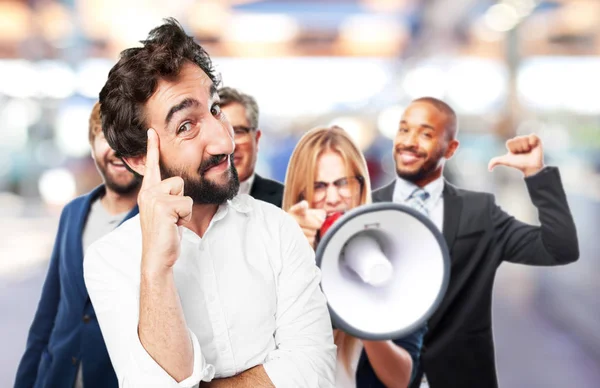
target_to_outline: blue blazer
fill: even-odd
[[[106,192],[104,185],[100,185],[88,194],[78,197],[65,206],[61,214],[58,230],[46,278],[36,313],[29,331],[25,352],[18,367],[14,388],[73,387],[79,365],[83,363],[83,379],[85,388],[118,388],[118,383],[91,303],[85,286],[83,274],[83,251],[82,236],[91,203]],[[137,205],[124,219],[129,219],[138,213]]]
[[[398,339],[393,340],[394,343],[400,346],[409,353],[412,359],[412,371],[409,385],[413,382],[417,374],[417,371],[419,367],[420,355],[424,336],[428,331],[426,323],[408,335]],[[356,372],[356,388],[385,388],[385,386],[378,378],[370,362],[364,349],[359,359]]]

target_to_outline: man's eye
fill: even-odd
[[[177,132],[178,134],[181,133],[188,131],[190,131],[192,128],[192,124],[189,122],[187,122],[180,126]]]
[[[219,115],[221,112],[221,108],[219,104],[214,104],[211,109],[211,114],[213,114],[215,116]]]

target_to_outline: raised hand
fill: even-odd
[[[499,156],[491,159],[488,166],[490,172],[495,166],[502,165],[518,169],[522,171],[526,177],[535,174],[544,167],[542,143],[538,136],[532,134],[527,136],[518,136],[508,140],[505,145],[508,151],[505,155]]]
[[[138,198],[142,237],[142,270],[154,273],[170,269],[176,261],[180,252],[181,234],[178,227],[191,220],[193,201],[190,197],[184,196],[184,180],[180,177],[174,177],[162,180],[159,165],[159,139],[157,134],[153,129],[149,129],[147,151],[144,176]]]
[[[310,209],[307,201],[303,200],[289,208],[288,212],[296,221],[302,229],[311,246],[314,247],[315,239],[317,232],[321,227],[326,218],[326,211],[322,209]]]

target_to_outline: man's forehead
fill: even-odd
[[[408,119],[411,115],[419,115],[421,119],[425,119],[428,121],[432,121],[447,120],[447,115],[443,112],[439,110],[431,104],[424,102],[417,102],[409,105],[404,112],[402,116],[402,120]]]

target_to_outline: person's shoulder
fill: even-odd
[[[86,252],[87,257],[89,253],[93,256],[99,256],[106,260],[117,262],[131,262],[131,260],[121,260],[124,256],[129,257],[129,256],[138,257],[138,251],[141,251],[141,228],[140,226],[139,213],[124,222],[119,226],[110,232],[99,238],[91,244]]]
[[[230,202],[237,210],[242,212],[253,221],[251,222],[258,227],[263,227],[273,233],[280,233],[282,229],[288,229],[297,224],[293,218],[286,212],[279,207],[271,203],[257,199],[247,194],[239,194]]]
[[[104,186],[101,185],[88,192],[79,195],[74,198],[65,205],[62,210],[62,214],[65,215],[69,214],[80,209],[88,203],[94,200],[100,193],[100,192],[104,190]]]
[[[489,192],[478,190],[472,189],[460,188],[453,184],[446,181],[444,184],[444,196],[456,196],[462,198],[464,203],[473,208],[483,207],[495,202],[495,198],[494,194]]]
[[[266,186],[269,188],[281,191],[283,192],[284,188],[284,184],[278,181],[272,179],[261,177],[261,178]]]
[[[278,181],[260,176],[260,175],[256,174],[255,177],[254,185],[260,187],[260,191],[267,191],[280,194],[283,194],[284,188],[284,184]]]
[[[250,217],[267,218],[279,217],[286,213],[282,209],[277,206],[265,201],[257,199],[247,194],[238,194],[230,202],[233,207],[240,212],[245,213]]]

